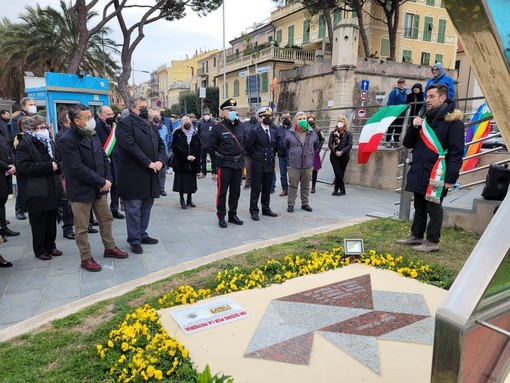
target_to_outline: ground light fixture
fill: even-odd
[[[345,255],[360,255],[364,253],[364,244],[363,239],[344,239],[344,251]]]

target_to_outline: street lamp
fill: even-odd
[[[132,77],[132,81],[133,87],[135,84],[135,72],[140,72],[149,74],[151,73],[150,71],[142,70],[135,70],[135,64],[133,60],[132,66],[132,70],[133,74]]]

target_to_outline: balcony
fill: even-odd
[[[207,72],[203,69],[205,68],[198,68],[197,71],[197,75],[202,77],[206,77],[207,76]]]
[[[227,67],[230,72],[238,69],[245,68],[250,65],[257,63],[268,61],[274,61],[298,64],[304,65],[314,63],[315,61],[315,52],[301,49],[283,48],[273,46],[245,56],[240,52],[239,56],[233,55],[228,58]],[[220,66],[223,64],[220,60]]]

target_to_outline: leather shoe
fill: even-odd
[[[129,257],[127,256],[129,256],[127,252],[122,251],[116,247],[104,251],[104,257],[107,258],[111,258],[124,259]]]
[[[294,206],[288,205],[287,212],[289,213],[293,213],[294,211]]]
[[[166,190],[165,192],[164,190],[160,192],[160,195],[163,196],[167,196]]]
[[[101,271],[102,267],[92,258],[88,258],[90,259],[82,260],[81,263],[81,267],[88,271],[92,272],[96,272]]]
[[[26,218],[26,216],[24,212],[22,211],[17,211],[15,215],[18,220],[25,220]]]
[[[287,196],[288,194],[287,190],[282,191],[280,194],[279,192],[279,196]]]
[[[125,215],[116,210],[113,210],[112,213],[113,218],[118,219],[125,219]]]
[[[99,224],[99,223],[93,216],[91,219],[90,217],[89,224],[89,225],[96,226],[100,225]]]
[[[219,218],[218,223],[220,228],[227,228],[227,223],[224,218]]]
[[[88,233],[98,233],[98,230],[94,228],[93,228],[92,224],[89,224],[88,229]]]
[[[64,253],[63,252],[55,248],[54,248],[50,250],[47,250],[46,254],[53,256],[60,256]]]
[[[270,210],[266,210],[268,211],[263,211],[262,214],[263,216],[276,217],[278,216],[278,214]]]
[[[141,243],[144,244],[155,244],[159,243],[159,240],[148,236],[146,237],[141,239]]]
[[[315,188],[311,188],[311,192],[312,194],[316,193],[316,189]]]
[[[6,226],[7,227],[3,227],[5,228],[0,229],[0,235],[3,236],[9,237],[16,236],[20,235],[20,232],[17,232],[13,231]]]
[[[238,216],[234,215],[228,218],[228,222],[231,223],[233,223],[237,225],[243,225],[244,222],[237,217]]]
[[[69,232],[71,233],[67,233],[63,235],[65,239],[66,238],[72,240],[76,239],[75,238],[75,233],[73,232]]]
[[[141,245],[139,244],[134,244],[130,246],[133,253],[137,254],[141,254],[143,253],[143,249]]]
[[[11,262],[7,261],[0,255],[0,267],[2,268],[6,268],[11,267],[14,265]]]
[[[41,253],[43,254],[36,254],[35,257],[42,260],[50,260],[52,258],[51,255],[50,255],[46,253]]]
[[[308,212],[312,212],[314,210],[308,205],[303,205],[301,208],[304,210]]]
[[[252,214],[251,215],[252,220],[257,221],[261,220],[260,219],[258,214],[256,213]]]
[[[346,195],[346,192],[345,191],[341,191],[336,194],[338,196],[342,196]]]

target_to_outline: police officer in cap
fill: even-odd
[[[252,158],[251,165],[251,178],[250,211],[251,216],[254,221],[259,221],[259,216],[258,201],[261,194],[262,215],[273,217],[278,216],[270,208],[270,197],[273,177],[275,169],[275,158],[277,147],[277,136],[276,127],[273,123],[272,110],[266,106],[257,110],[257,115],[260,122],[249,134],[246,140],[245,148],[248,155]]]
[[[221,113],[224,120],[215,125],[210,134],[208,146],[211,157],[216,156],[218,169],[217,215],[220,228],[227,228],[227,223],[224,218],[227,214],[226,207],[227,192],[229,189],[229,195],[228,202],[229,206],[228,215],[228,222],[240,225],[244,222],[237,217],[237,208],[240,195],[242,176],[242,172],[244,165],[244,131],[237,118],[236,109],[237,103],[234,99],[230,98],[220,105]]]

